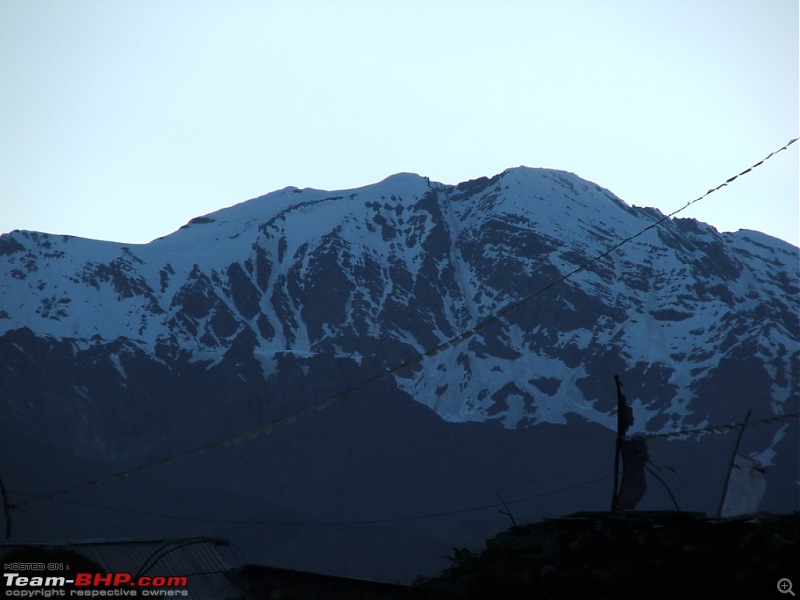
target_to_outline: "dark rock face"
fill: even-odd
[[[621,374],[637,420],[633,430],[649,434],[737,422],[752,408],[754,421],[800,411],[800,293],[797,248],[753,231],[724,234],[687,218],[668,221],[607,255],[606,249],[649,226],[661,213],[629,206],[608,192],[569,173],[522,168],[448,187],[402,173],[373,186],[337,193],[290,188],[193,220],[172,235],[138,247],[23,231],[0,235],[0,468],[15,501],[197,449],[197,457],[132,474],[142,491],[98,485],[82,492],[84,505],[119,503],[91,528],[98,535],[119,535],[135,521],[157,533],[168,517],[133,517],[131,499],[138,498],[140,512],[174,516],[177,500],[204,489],[221,513],[217,527],[264,557],[315,555],[286,546],[299,535],[295,522],[360,521],[372,506],[378,516],[426,514],[426,498],[464,498],[463,489],[476,489],[475,507],[495,503],[495,491],[530,493],[524,482],[578,484],[608,473],[615,406],[613,374]],[[691,510],[715,511],[733,437],[707,434],[677,441],[653,441],[651,456],[656,463],[681,467],[670,483]],[[797,418],[747,429],[741,452],[760,458],[769,475],[763,509],[785,511],[798,508]],[[323,555],[295,567],[394,578],[424,571],[415,549],[458,532],[474,540],[483,523],[433,533],[392,531],[416,540],[392,570],[359,556],[331,565]],[[326,399],[340,412],[308,410],[280,430],[241,441],[241,452],[217,442],[317,405]],[[68,535],[63,520],[39,517],[43,499],[19,515],[26,536]],[[486,436],[517,466],[501,478],[498,469],[474,469],[479,437]],[[403,456],[397,481],[356,460],[352,445],[371,456]],[[238,525],[243,510],[251,520],[272,523],[275,540],[266,550]],[[69,535],[89,535],[90,511],[68,504],[72,491],[46,510],[68,513],[81,525]],[[423,495],[422,507],[403,494],[384,496],[364,480],[372,478],[395,491],[401,482]],[[311,535],[320,547],[354,536],[369,547],[375,532]],[[465,433],[457,448],[439,444],[423,454],[424,435],[449,439],[451,426]],[[598,458],[566,460],[575,447],[598,442]],[[423,354],[410,368],[364,387],[360,384]],[[573,509],[601,508],[607,501],[586,492]],[[528,510],[530,518],[564,513],[555,502]],[[332,439],[331,451],[312,458],[305,447],[318,445]],[[652,508],[664,508],[665,496],[653,490],[646,498]],[[355,421],[371,424],[343,437],[338,431]],[[205,510],[191,527],[216,522]],[[481,325],[467,340],[439,346]],[[571,434],[587,426],[592,433],[580,442]],[[225,482],[223,488],[207,480],[211,471]],[[329,459],[334,456],[346,464],[342,473]],[[332,492],[320,508],[321,486]]]

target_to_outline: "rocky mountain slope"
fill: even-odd
[[[496,491],[515,495],[531,518],[604,506],[609,494],[591,491],[610,470],[616,407],[612,375],[620,372],[636,416],[633,431],[650,434],[740,421],[749,408],[756,420],[798,412],[800,390],[799,249],[753,230],[725,234],[691,219],[669,219],[559,283],[558,279],[664,216],[656,210],[630,206],[603,188],[562,171],[520,168],[450,187],[412,174],[399,174],[365,188],[333,192],[288,188],[194,219],[175,233],[144,245],[126,245],[18,230],[0,237],[0,424],[5,482],[15,502],[15,534],[22,536],[138,535],[142,531],[218,531],[266,559],[288,560],[288,566],[379,577],[412,577],[422,546],[434,554],[449,534],[480,540],[496,516]],[[730,436],[706,434],[653,441],[651,458],[677,468],[671,484],[688,509],[714,511],[733,442]],[[742,451],[760,459],[770,474],[764,508],[783,512],[798,507],[797,419],[747,430]],[[209,444],[295,413],[423,354],[412,368],[372,384],[279,431],[214,453]],[[398,539],[411,540],[394,573],[356,558],[336,565],[319,549],[355,539],[365,547]],[[198,457],[50,499],[24,500],[117,471],[152,463],[195,448]],[[441,520],[391,520],[490,505],[472,521],[441,526]],[[529,498],[573,485],[587,486],[536,503]],[[179,507],[201,495],[203,502],[182,522]],[[250,522],[261,522],[273,541],[255,540]],[[544,290],[494,321],[496,313],[539,290]],[[666,496],[653,492],[645,500],[663,509]],[[440,345],[480,326],[473,335],[441,349]],[[364,521],[382,521],[387,531],[380,534]]]

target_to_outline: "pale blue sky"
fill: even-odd
[[[192,218],[289,185],[333,189],[366,185],[399,171],[416,172],[447,184],[491,174],[516,165],[565,169],[607,187],[631,204],[672,211],[745,168],[798,134],[798,0],[691,0],[403,1],[56,0],[0,0],[0,232],[27,229],[135,243],[170,233]],[[684,212],[724,230],[756,229],[798,244],[798,143],[751,174]]]

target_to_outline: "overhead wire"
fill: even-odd
[[[110,506],[101,504],[70,500],[63,498],[55,498],[54,501],[72,505],[83,506],[133,514],[178,520],[236,525],[277,526],[287,525],[298,526],[340,526],[381,524],[424,520],[464,514],[502,507],[508,504],[516,504],[557,494],[587,486],[610,479],[612,475],[606,475],[578,483],[518,498],[500,503],[493,503],[446,511],[404,516],[359,520],[319,521],[296,521],[282,520],[268,521],[244,519],[224,519],[208,517],[194,517],[183,515],[172,515],[135,509]]]
[[[500,309],[494,314],[459,334],[424,352],[419,353],[400,364],[372,376],[335,394],[284,417],[220,440],[135,467],[70,486],[14,503],[14,508],[42,499],[53,499],[56,495],[75,492],[90,487],[113,482],[149,470],[170,465],[178,461],[225,449],[270,433],[320,411],[371,385],[381,382],[390,377],[413,369],[426,358],[432,357],[446,349],[455,347],[496,322],[503,316],[564,281],[572,277],[594,263],[712,194],[725,187],[763,164],[799,140],[794,137],[782,147],[774,151],[756,163],[677,209],[663,216],[636,233],[627,237],[568,272],[530,293]]]
[[[283,525],[320,526],[366,525],[421,520],[475,512],[528,501],[568,491],[610,479],[612,475],[606,475],[579,483],[503,502],[474,506],[456,510],[398,517],[392,517],[368,520],[326,521],[297,521],[279,520],[269,521],[246,519],[225,519],[206,517],[195,517],[184,515],[167,514],[137,509],[118,507],[95,503],[70,500],[63,498],[52,498],[52,500],[61,503],[139,515],[185,521],[238,525],[276,526]],[[677,437],[685,437],[702,433],[723,433],[734,430],[739,430],[742,426],[755,427],[770,425],[786,420],[800,417],[800,413],[790,413],[778,416],[723,425],[718,425],[653,434],[636,434],[647,439]],[[33,501],[42,497],[18,491],[10,491],[17,495],[30,495]],[[648,467],[649,471],[665,485],[662,479]],[[677,505],[672,492],[668,490],[673,501]]]
[[[746,425],[748,427],[756,427],[773,424],[781,421],[800,417],[800,413],[790,413],[757,420],[750,420],[746,422],[742,422],[724,425],[712,426],[690,429],[678,430],[669,432],[649,434],[638,434],[642,437],[650,439],[657,438],[686,437],[697,434],[704,433],[723,433],[728,431],[737,430]]]

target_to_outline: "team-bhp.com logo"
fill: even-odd
[[[6,597],[27,598],[80,597],[188,597],[187,585],[187,578],[183,576],[143,576],[135,577],[126,572],[106,573],[96,573],[80,572],[71,577],[59,576],[32,576],[17,572],[4,572],[3,577]]]

